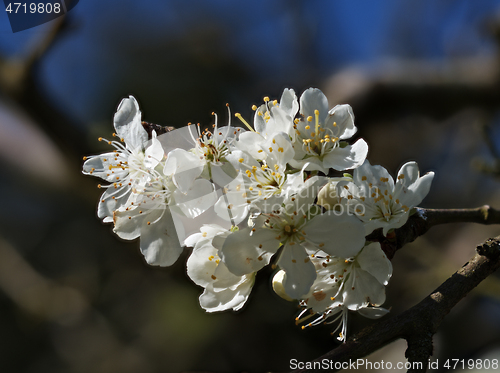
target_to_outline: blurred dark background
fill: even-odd
[[[398,0],[363,1],[359,0],[181,1],[82,0],[66,17],[13,35],[5,12],[0,17],[0,372],[96,372],[173,372],[190,371],[241,372],[288,371],[290,358],[305,362],[321,355],[337,345],[327,326],[303,331],[293,324],[298,308],[274,295],[270,288],[270,270],[259,273],[254,291],[243,311],[208,315],[199,307],[197,297],[202,291],[185,276],[186,253],[172,268],[156,268],[146,265],[136,243],[121,241],[96,216],[99,180],[81,175],[82,156],[101,152],[106,149],[96,138],[112,134],[112,117],[121,98],[132,94],[139,100],[145,121],[179,127],[189,122],[211,123],[213,110],[227,121],[226,103],[250,120],[252,104],[259,104],[264,96],[278,98],[284,87],[294,88],[298,94],[312,85],[323,90],[332,105],[349,102],[353,107],[360,136],[368,142],[370,163],[383,165],[394,174],[404,162],[416,159],[422,172],[436,171],[434,183],[422,206],[438,208],[476,207],[486,203],[500,209],[500,1]],[[396,254],[386,305],[393,316],[417,303],[470,258],[477,244],[500,233],[499,227],[457,224],[437,227]],[[500,358],[500,277],[491,275],[449,314],[435,338],[435,358]],[[372,361],[404,361],[405,341],[398,341],[368,358]],[[373,322],[352,316],[351,333]]]

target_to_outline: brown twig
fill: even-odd
[[[365,356],[398,339],[407,339],[408,347],[405,355],[413,367],[407,372],[425,372],[427,368],[427,362],[432,353],[432,337],[445,317],[455,305],[485,278],[500,268],[500,236],[489,240],[477,247],[475,256],[434,291],[417,305],[399,315],[368,327],[352,337],[345,343],[313,361],[320,363],[325,360],[342,363],[356,360]],[[431,210],[427,218],[435,224],[445,223],[444,216],[448,215],[460,221],[459,216],[468,216],[471,221],[480,222],[476,211],[481,211],[484,207],[479,209],[463,210]],[[292,373],[304,372],[309,370],[296,370]],[[483,221],[489,222],[491,218],[486,216]],[[486,211],[491,208],[486,207]]]
[[[367,240],[380,242],[382,248],[390,260],[394,257],[395,252],[401,248],[406,244],[412,242],[420,236],[426,233],[432,226],[448,223],[475,223],[488,225],[491,224],[500,224],[500,211],[493,208],[487,205],[481,207],[466,209],[432,209],[416,208],[414,213],[403,227],[395,230],[384,237],[380,228],[368,236]]]

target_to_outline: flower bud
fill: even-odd
[[[281,270],[279,270],[274,276],[272,281],[272,285],[273,289],[277,295],[284,299],[288,301],[292,301],[294,300],[290,297],[288,295],[285,291],[283,284],[286,275],[285,271]]]
[[[336,178],[331,178],[329,182],[319,191],[318,196],[317,204],[323,207],[328,210],[339,209],[340,203],[340,198],[337,193],[337,183],[340,181],[352,181],[352,179],[345,177],[338,177]]]

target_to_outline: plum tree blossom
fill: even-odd
[[[213,245],[223,245],[225,238],[232,232],[212,223],[211,225],[204,225],[201,229],[201,233],[194,234],[186,239],[185,244],[193,247],[193,252],[187,262],[187,275],[198,285],[204,287],[204,291],[200,296],[200,305],[208,312],[224,311],[230,309],[236,311],[242,308],[248,298],[254,283],[255,272],[240,276],[236,276],[228,270],[224,262],[221,261],[218,248]]]
[[[105,189],[98,206],[98,216],[106,222],[111,222],[113,217],[113,211],[125,204],[131,193],[133,188],[147,182],[150,176],[147,170],[154,168],[163,157],[163,151],[157,142],[153,141],[145,150],[148,140],[148,135],[141,123],[141,114],[137,101],[131,96],[122,100],[114,117],[114,127],[116,131],[113,135],[119,138],[121,142],[107,140],[100,137],[98,141],[106,141],[116,149],[114,151],[95,156],[84,157],[83,173],[101,178],[112,184],[98,186]]]
[[[303,296],[300,303],[305,309],[297,318],[297,322],[304,322],[315,314],[320,315],[302,327],[314,326],[333,318],[333,322],[340,321],[334,333],[340,329],[339,340],[345,340],[346,334],[347,311],[357,311],[365,317],[376,318],[384,315],[388,311],[379,307],[385,302],[385,288],[392,274],[392,265],[381,248],[379,243],[369,243],[356,256],[347,259],[325,255],[318,255],[314,261],[317,272],[317,278],[308,293]],[[306,310],[313,310],[306,317],[302,318]]]
[[[329,111],[328,101],[325,95],[318,89],[310,88],[303,93],[300,98],[300,109],[301,119],[295,121],[294,132],[294,147],[295,153],[294,160],[289,164],[293,167],[300,168],[308,162],[307,170],[319,170],[328,175],[328,169],[342,170],[353,169],[360,166],[364,161],[367,155],[368,149],[367,143],[362,138],[351,146],[342,141],[352,137],[357,131],[354,121],[354,115],[349,105],[338,105]]]
[[[185,246],[193,248],[186,264],[187,273],[193,282],[204,289],[199,298],[200,306],[207,312],[238,311],[246,304],[258,271],[270,264],[278,269],[273,278],[273,289],[278,295],[303,307],[296,320],[304,328],[326,322],[337,324],[334,332],[340,341],[346,341],[348,313],[356,312],[368,318],[379,318],[389,311],[380,306],[385,302],[385,288],[392,274],[392,265],[378,242],[367,242],[366,236],[381,227],[384,235],[406,224],[412,208],[419,204],[428,193],[434,174],[420,176],[417,164],[411,161],[402,166],[395,182],[383,167],[370,165],[367,159],[368,145],[362,138],[351,145],[345,142],[357,133],[350,105],[338,105],[330,109],[327,98],[319,89],[309,88],[298,99],[293,89],[285,89],[279,101],[265,97],[262,105],[252,107],[255,112],[252,128],[239,113],[235,115],[247,128],[234,127],[229,119],[227,126],[219,127],[217,114],[210,130],[196,124],[162,133],[160,126],[148,127],[133,96],[123,99],[113,119],[116,141],[104,140],[114,147],[114,151],[84,158],[83,174],[100,177],[109,184],[98,187],[106,189],[98,202],[98,217],[112,224],[115,235],[127,240],[140,239],[139,247],[148,264],[168,267],[178,260]],[[342,176],[328,177],[329,173],[350,170]]]
[[[283,207],[271,213],[261,214],[251,226],[234,233],[227,238],[222,250],[223,258],[230,271],[238,275],[242,275],[262,268],[266,263],[263,256],[277,253],[280,248],[277,264],[286,272],[283,283],[286,293],[293,298],[298,298],[309,290],[316,277],[316,272],[310,259],[317,251],[321,250],[330,254],[346,258],[356,255],[364,243],[363,227],[354,216],[319,213],[319,207],[313,203],[321,182],[319,179],[314,182],[307,184],[305,188],[292,195],[284,201]]]
[[[390,229],[398,228],[405,224],[410,214],[411,209],[419,204],[428,193],[434,176],[432,171],[421,177],[416,162],[409,162],[403,165],[399,171],[396,183],[386,169],[381,166],[373,166],[367,161],[360,167],[355,169],[352,181],[340,181],[337,185],[337,193],[343,198],[349,209],[359,217],[365,224],[365,233],[368,234],[378,228],[383,228],[383,234],[386,235]]]

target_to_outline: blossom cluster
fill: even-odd
[[[303,309],[295,321],[304,327],[335,322],[337,339],[345,341],[348,312],[356,312],[368,318],[377,318],[389,312],[380,306],[385,302],[385,288],[392,274],[392,266],[378,242],[370,242],[365,238],[376,229],[381,229],[383,236],[405,224],[413,207],[417,206],[428,193],[434,174],[430,172],[421,177],[416,162],[408,162],[401,167],[395,181],[382,166],[372,166],[367,159],[368,145],[363,139],[348,143],[357,131],[350,105],[338,105],[330,109],[326,96],[319,89],[309,88],[298,99],[293,89],[285,89],[279,101],[265,97],[262,105],[254,107],[253,127],[240,114],[236,114],[240,127],[231,124],[231,113],[227,125],[219,127],[217,114],[211,131],[193,124],[161,134],[143,121],[137,101],[131,96],[122,100],[114,117],[115,140],[104,140],[115,149],[103,154],[84,158],[83,173],[96,176],[108,182],[98,204],[98,215],[105,222],[113,222],[115,234],[126,240],[140,238],[140,250],[150,265],[169,266],[176,262],[185,247],[193,247],[186,264],[189,277],[204,290],[199,299],[201,307],[209,312],[241,309],[249,297],[257,272],[270,263],[276,270],[273,280],[273,289],[279,296],[290,301],[297,300]],[[353,170],[351,175],[342,171]]]

